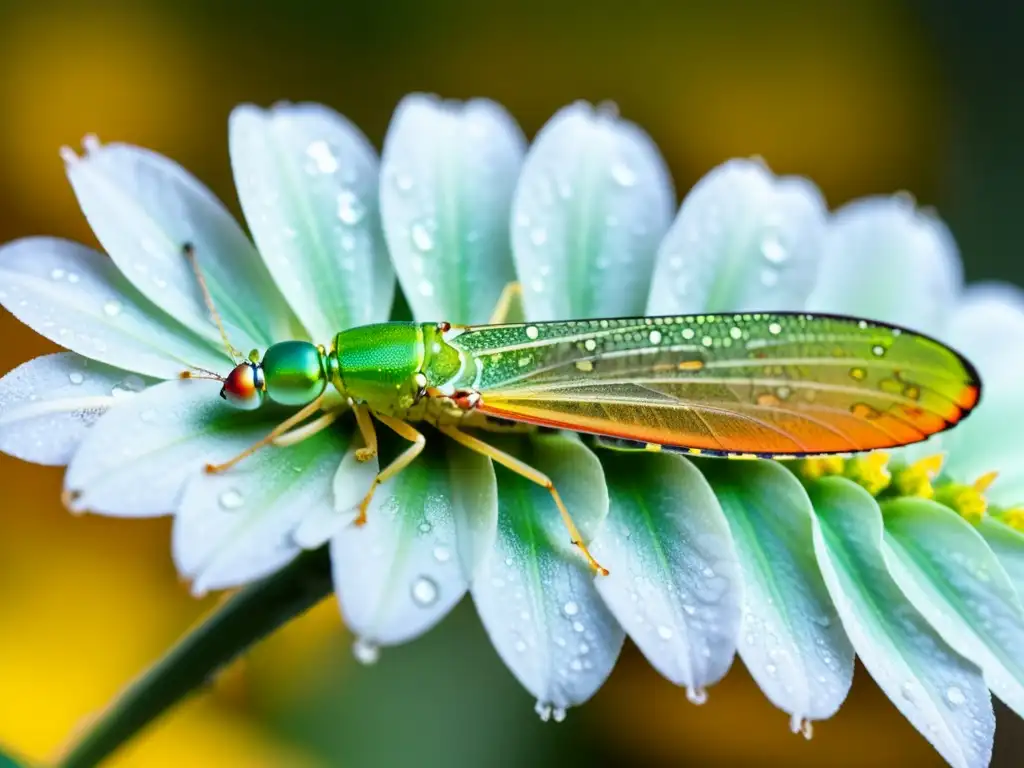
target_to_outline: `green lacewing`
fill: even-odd
[[[223,380],[220,396],[239,409],[257,409],[266,399],[299,409],[255,446],[225,463],[206,467],[211,472],[225,471],[265,444],[290,445],[327,427],[345,411],[353,409],[364,443],[356,458],[368,459],[376,454],[375,420],[409,440],[410,446],[379,473],[361,505],[356,523],[362,523],[376,487],[408,466],[422,450],[426,438],[413,425],[419,421],[549,489],[574,541],[595,569],[606,572],[590,555],[549,477],[488,443],[477,432],[514,426],[551,427],[595,435],[620,446],[732,458],[792,458],[890,448],[918,442],[957,424],[975,407],[980,395],[980,379],[969,361],[940,342],[911,330],[859,318],[799,312],[730,313],[503,324],[500,311],[492,324],[470,326],[436,323],[388,322],[341,330],[327,346],[296,340],[279,342],[239,363]],[[225,333],[207,292],[211,315]]]

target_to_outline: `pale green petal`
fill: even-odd
[[[882,551],[883,523],[877,503],[864,489],[843,478],[827,478],[812,485],[809,491],[815,509],[814,546],[822,574],[847,633],[860,660],[892,702],[953,768],[983,768],[990,760],[995,724],[989,692],[979,668],[953,650],[906,598],[888,572]]]
[[[384,143],[381,172],[380,209],[386,239],[400,283],[417,320],[427,322],[444,320],[460,323],[486,323],[504,286],[514,278],[509,245],[509,204],[526,143],[515,121],[496,103],[482,98],[460,103],[417,94],[406,97],[397,108]]]
[[[565,708],[588,700],[612,671],[625,635],[596,590],[593,572],[571,544],[549,493],[544,488],[501,467],[497,467],[499,510],[497,542],[489,558],[483,561],[470,587],[479,615],[499,655],[520,682],[538,701],[538,711],[542,717],[563,717]],[[595,456],[574,438],[558,435],[538,435],[528,440],[487,438],[550,476],[587,540],[598,530],[608,510],[608,496],[600,464]]]
[[[744,579],[743,625],[740,630],[739,653],[761,689],[774,704],[790,714],[796,727],[804,720],[826,719],[835,713],[845,699],[852,683],[854,654],[814,557],[812,518],[814,511],[804,488],[788,469],[771,461],[745,462],[709,461],[701,465],[721,503],[735,542]]]
[[[343,526],[330,541],[335,588],[347,627],[360,638],[362,646],[394,645],[414,638],[429,630],[457,604],[468,590],[469,578],[460,558],[462,547],[471,546],[463,540],[471,530],[490,529],[492,543],[497,521],[497,491],[489,460],[456,445],[444,450],[445,439],[431,432],[432,441],[417,460],[379,488],[368,511],[368,521],[363,527]]]
[[[659,248],[646,313],[650,315],[705,312],[800,309],[813,285],[821,254],[826,224],[826,204],[815,184],[800,177],[776,177],[762,163],[750,160],[731,160],[709,172],[684,199],[674,223]]]
[[[221,371],[231,363],[223,347],[205,342],[163,312],[133,288],[110,260],[89,248],[67,241],[41,237],[18,240],[0,248],[0,301],[16,318],[58,345],[94,360],[141,374],[162,378],[172,378],[192,365]]]
[[[200,468],[192,473],[183,493],[174,522],[172,545],[175,564],[182,576],[191,580],[194,594],[241,585],[274,572],[289,562],[303,550],[292,535],[304,518],[333,508],[333,476],[351,437],[351,431],[337,425],[291,446],[265,448],[222,474],[207,474]]]
[[[66,171],[82,209],[100,243],[127,278],[142,294],[207,340],[220,344],[220,337],[209,316],[191,268],[182,251],[186,243],[192,243],[218,310],[230,329],[234,345],[245,350],[254,345],[262,347],[292,335],[291,315],[255,249],[225,207],[207,188],[175,162],[149,150],[118,143],[101,145],[94,139],[86,142],[87,155],[69,160]]]
[[[950,509],[934,502],[915,498],[903,498],[882,504],[885,533],[884,552],[889,571],[909,600],[956,651],[981,666],[988,688],[1020,715],[1024,716],[1024,610],[1006,572],[975,528]]]
[[[818,281],[807,302],[807,310],[858,316],[904,326],[933,335],[942,335],[962,282],[962,266],[955,241],[941,220],[914,207],[913,203],[901,196],[865,198],[846,205],[835,213],[828,227]]]
[[[609,514],[603,529],[591,545],[591,552],[611,573],[594,581],[599,592],[625,630],[656,669],[675,684],[686,686],[692,699],[700,701],[704,688],[723,678],[732,663],[739,634],[743,588],[741,573],[729,526],[711,487],[690,461],[679,455],[599,451],[610,494]]]
[[[527,156],[512,205],[512,245],[527,316],[536,321],[604,316],[612,317],[642,314],[649,288],[651,269],[658,244],[668,227],[675,198],[666,164],[649,136],[636,125],[581,101],[557,112],[539,132]]]
[[[378,211],[378,160],[373,147],[357,127],[332,110],[317,104],[282,104],[265,111],[248,105],[235,108],[229,121],[232,165],[242,207],[261,254],[278,286],[314,340],[326,344],[343,328],[388,320],[396,283],[384,242]]]
[[[73,353],[59,353],[35,358],[19,366],[0,379],[0,450],[24,460],[47,465],[64,465],[69,462],[91,426],[110,408],[121,402],[121,397],[141,391],[156,381],[87,359]]]
[[[73,500],[71,510],[115,516],[151,516],[168,514],[175,511],[185,479],[201,472],[205,463],[226,460],[261,439],[283,416],[266,411],[240,412],[230,407],[218,396],[219,383],[210,381],[192,380],[163,382],[129,398],[110,411],[90,429],[70,463],[64,479],[65,490]]]
[[[1024,601],[1024,533],[1020,532],[989,516],[982,519],[977,529],[984,538],[989,547],[996,556],[1009,577],[1011,584],[1018,593],[1018,597]]]

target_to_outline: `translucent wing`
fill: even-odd
[[[862,451],[916,443],[959,422],[979,400],[980,384],[972,365],[946,346],[908,330],[853,318],[818,315],[773,313],[595,320],[458,328],[449,341],[477,364],[465,382],[482,395],[476,410],[507,419],[716,454],[798,455]]]

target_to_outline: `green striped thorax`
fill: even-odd
[[[428,387],[441,385],[458,374],[462,362],[459,352],[442,339],[448,324],[425,324],[392,322],[357,327],[338,332],[330,350],[310,342],[294,340],[280,342],[269,347],[259,362],[255,354],[235,367],[224,381],[220,396],[234,407],[245,410],[258,409],[265,398],[286,406],[300,407],[315,401],[331,383],[342,396],[367,404],[375,410],[386,413],[400,412],[412,406]]]

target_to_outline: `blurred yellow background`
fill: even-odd
[[[426,90],[457,98],[486,95],[503,103],[531,136],[557,108],[579,98],[617,101],[623,115],[649,130],[671,166],[680,197],[708,169],[731,156],[761,155],[775,171],[810,175],[834,206],[862,194],[908,190],[946,216],[961,244],[969,277],[1000,277],[1024,283],[1015,238],[1024,166],[1019,95],[1021,19],[953,0],[747,3],[529,2],[499,4],[391,2],[224,3],[99,0],[88,4],[0,0],[0,242],[39,233],[95,243],[63,175],[57,149],[89,133],[150,147],[179,161],[211,186],[237,212],[226,147],[226,118],[235,103],[316,100],[347,114],[379,147],[395,104],[407,91]],[[539,723],[530,700],[500,663],[467,602],[438,628],[410,646],[386,651],[376,668],[356,666],[334,602],[330,600],[262,645],[196,698],[154,726],[111,763],[120,766],[634,765],[941,765],[941,761],[859,668],[852,694],[836,719],[818,724],[810,744],[788,732],[788,717],[768,704],[739,663],[701,709],[652,671],[631,645],[599,696],[559,725]],[[70,517],[59,504],[61,473],[1,457],[0,462],[0,743],[31,759],[44,759],[214,603],[190,599],[170,563],[168,521],[121,521]],[[0,321],[0,373],[52,348],[6,314]],[[1014,765],[1024,742],[1022,723],[1001,709],[994,765]]]

